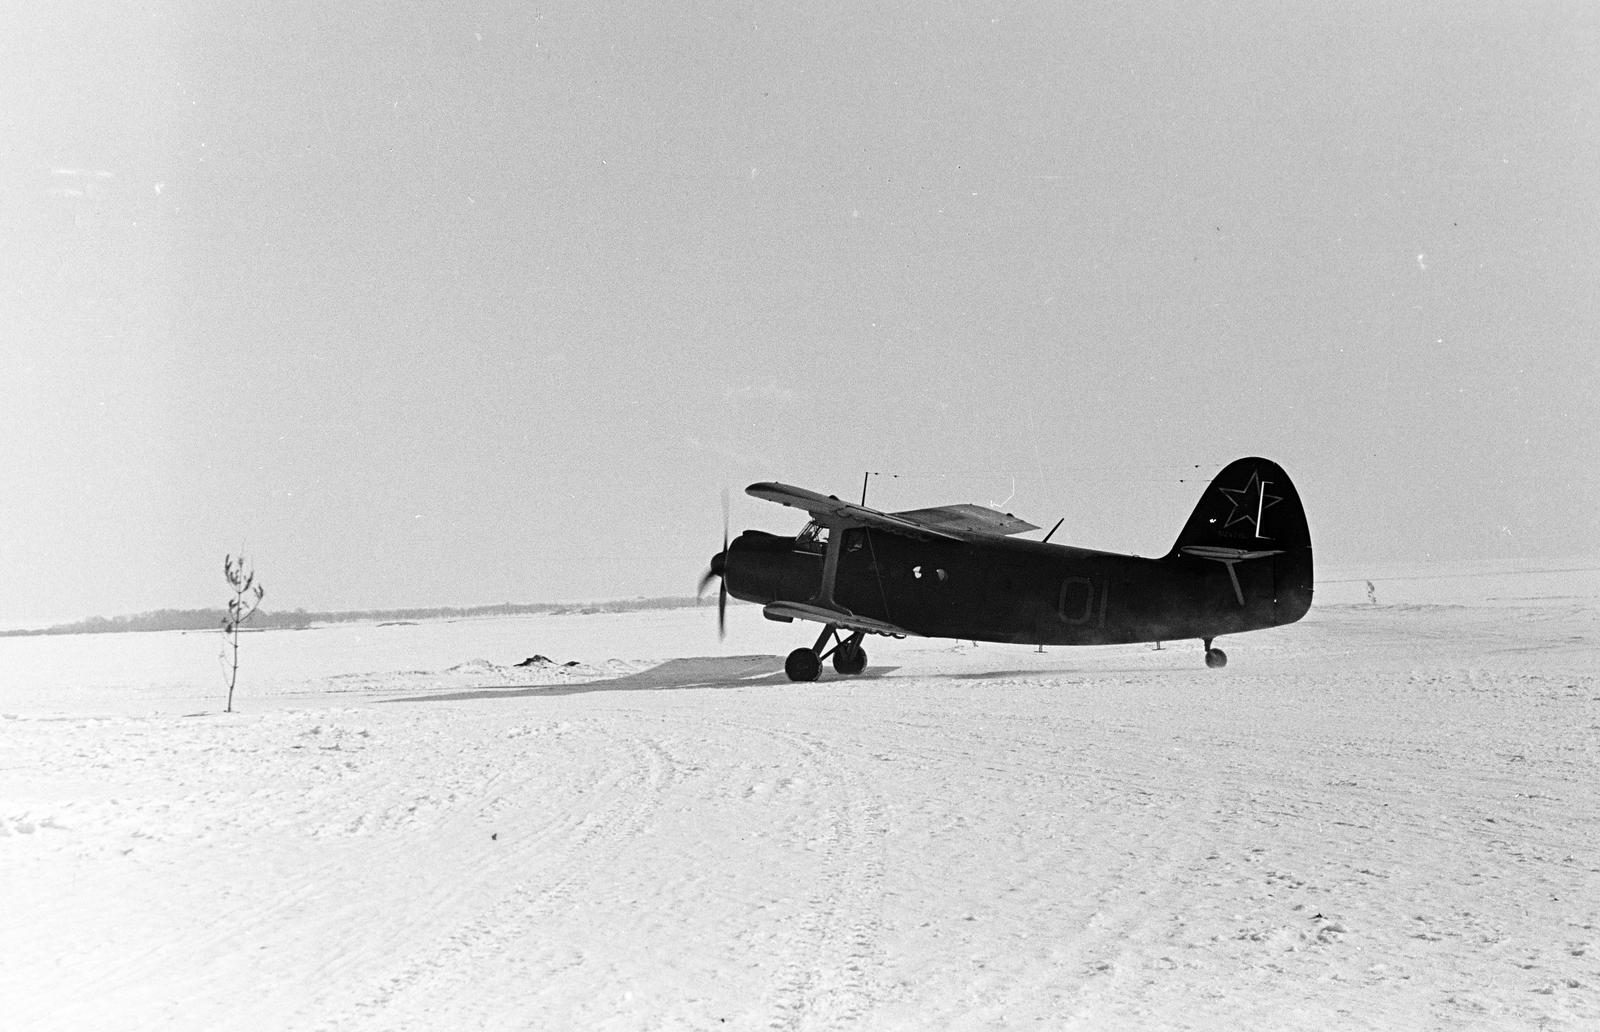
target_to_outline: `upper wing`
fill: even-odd
[[[1007,536],[1040,528],[1012,515],[982,506],[968,503],[894,513],[896,517],[916,522],[921,526],[938,528],[964,536]]]
[[[1005,536],[1039,528],[1013,516],[972,504],[952,505],[894,513],[886,513],[801,488],[779,483],[764,482],[751,485],[745,490],[751,496],[804,510],[823,524],[844,527],[862,526],[918,538],[934,538],[963,541],[978,537]]]
[[[779,483],[763,482],[748,486],[746,493],[754,497],[801,509],[825,525],[840,527],[862,526],[920,538],[940,538],[959,541],[962,537],[949,531],[925,525],[899,515],[888,514],[805,489]]]

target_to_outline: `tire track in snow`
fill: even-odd
[[[473,999],[487,961],[513,962],[527,978],[554,979],[588,961],[581,949],[540,942],[539,928],[547,916],[575,905],[578,887],[604,859],[641,834],[675,777],[675,765],[665,749],[652,739],[608,737],[629,762],[619,765],[615,749],[584,765],[582,771],[607,770],[605,782],[582,796],[600,795],[600,805],[565,815],[475,872],[477,877],[461,876],[451,907],[466,906],[470,914],[443,937],[437,937],[340,1014],[317,1027],[330,1030],[377,1025],[414,1018],[429,1024],[439,1003]],[[515,790],[540,786],[527,779],[481,803],[480,812],[496,813],[516,804]],[[515,879],[509,888],[485,893],[485,881],[505,872]],[[421,1016],[414,1014],[413,1000],[421,1003]]]
[[[819,804],[823,827],[802,845],[817,853],[817,881],[805,894],[796,942],[788,944],[772,998],[770,1028],[786,1032],[857,1027],[861,1019],[884,997],[881,898],[884,876],[885,809],[849,756],[814,735],[743,723],[723,722],[724,726],[768,738],[795,754],[807,782],[825,794]]]
[[[108,935],[95,934],[89,962],[74,966],[73,995],[34,1018],[26,1012],[11,1015],[27,1027],[82,1027],[125,1016],[90,1010],[93,1002],[122,996],[138,998],[140,987],[179,975],[198,992],[216,970],[281,944],[284,914],[314,912],[327,885],[348,870],[348,857],[336,851],[313,852],[287,882],[248,858],[250,849],[259,842],[305,834],[307,829],[283,818],[283,800],[294,793],[275,784],[252,781],[253,763],[266,751],[290,756],[306,735],[304,714],[284,713],[203,721],[168,717],[110,720],[98,751],[79,757],[93,770],[106,765],[96,757],[136,756],[140,773],[123,781],[113,797],[88,807],[63,829],[97,842],[101,851],[127,841],[118,878],[126,887],[111,901],[101,892],[69,896],[69,905],[110,907],[114,918],[98,912],[88,924],[106,926]],[[219,892],[202,880],[206,892],[197,896],[186,892],[164,902],[143,884],[157,872],[171,871],[175,863],[229,871],[228,885]],[[342,788],[346,777],[360,768],[361,749],[311,749],[299,757],[311,767],[288,770],[286,781],[305,777],[308,770]],[[173,1021],[186,1013],[181,1000],[153,1003],[150,1009]],[[140,928],[154,948],[102,948],[136,933]],[[126,828],[107,841],[103,827]],[[246,745],[224,737],[237,733]],[[81,850],[74,862],[90,856]]]

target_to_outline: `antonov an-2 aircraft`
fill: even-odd
[[[715,555],[701,587],[720,576],[719,625],[725,621],[727,595],[763,605],[766,618],[787,623],[799,618],[824,625],[814,645],[789,654],[785,670],[793,681],[815,681],[830,656],[837,673],[850,676],[866,669],[865,635],[914,636],[1039,645],[1088,645],[1200,639],[1208,667],[1222,667],[1227,656],[1212,644],[1215,637],[1293,623],[1309,611],[1313,592],[1313,561],[1308,524],[1297,492],[1283,468],[1255,456],[1230,463],[1212,480],[1167,556],[1150,559],[1013,537],[1038,528],[1009,514],[970,504],[888,513],[781,483],[762,482],[747,487],[748,495],[809,512],[812,521],[795,537],[747,529]]]

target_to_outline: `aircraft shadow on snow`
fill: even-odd
[[[651,691],[689,689],[720,689],[789,683],[782,656],[750,655],[733,657],[700,657],[672,659],[650,668],[615,678],[567,684],[537,684],[494,687],[406,697],[390,700],[396,702],[454,701],[532,697],[551,697],[614,691]],[[861,677],[869,679],[893,673],[898,667],[880,666],[867,670]]]

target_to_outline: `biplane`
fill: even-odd
[[[714,556],[700,590],[719,577],[719,627],[725,627],[727,597],[761,604],[766,618],[780,622],[809,621],[823,625],[814,645],[791,651],[784,666],[791,681],[817,681],[825,659],[842,675],[860,674],[866,667],[865,636],[946,638],[1031,645],[1095,645],[1199,639],[1207,667],[1223,667],[1228,657],[1212,643],[1219,636],[1290,624],[1306,614],[1313,599],[1313,562],[1308,524],[1297,491],[1281,466],[1254,456],[1231,462],[1211,481],[1168,554],[1156,559],[1049,542],[1018,537],[1039,528],[1010,514],[972,503],[888,513],[782,483],[760,482],[745,489],[750,496],[805,511],[811,521],[795,536],[746,529]]]

